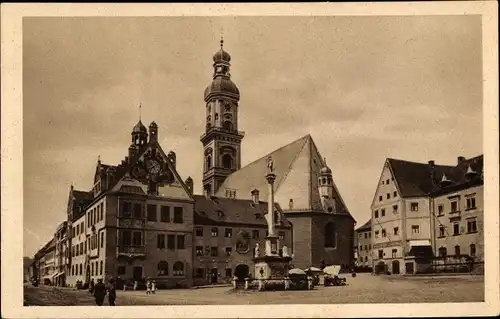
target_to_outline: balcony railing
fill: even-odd
[[[145,246],[118,246],[118,255],[145,255],[146,253],[146,251]]]

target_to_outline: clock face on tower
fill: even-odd
[[[146,167],[149,173],[152,174],[156,175],[157,174],[161,171],[161,164],[156,160],[153,159],[146,161]]]

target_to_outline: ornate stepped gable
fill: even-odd
[[[276,201],[287,211],[305,211],[324,212],[322,205],[318,185],[318,179],[321,170],[325,165],[316,147],[311,135],[307,135],[272,152],[249,164],[228,176],[220,188],[216,195],[220,197],[225,196],[225,190],[235,190],[238,198],[250,199],[252,189],[260,189],[263,196],[267,196],[267,186],[264,177],[267,169],[266,160],[271,156],[275,164],[277,178],[275,183],[276,191]],[[351,216],[333,181],[334,194],[337,200],[336,209],[337,213]],[[293,198],[293,208],[289,204],[289,200]]]

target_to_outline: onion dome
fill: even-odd
[[[220,45],[221,47],[219,51],[215,53],[213,57],[213,61],[217,63],[218,62],[222,62],[222,61],[226,62],[230,62],[231,58],[229,53],[225,51],[224,52],[223,45],[224,41],[221,38]]]
[[[146,128],[140,120],[139,121],[134,127],[132,131],[132,134],[137,133],[143,133],[147,134],[147,130]]]
[[[327,166],[326,161],[326,157],[324,160],[324,166],[320,169],[320,173],[323,174],[330,174],[331,176],[332,172],[331,169]]]
[[[209,102],[208,101],[211,96],[215,94],[226,95],[234,98],[239,100],[240,96],[239,90],[235,84],[228,78],[224,77],[216,77],[209,86],[205,89],[204,96],[205,101]]]

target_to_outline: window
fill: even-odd
[[[386,196],[387,199],[390,199],[390,193],[387,193]]]
[[[196,227],[195,230],[195,235],[198,237],[203,237],[203,228],[201,227]]]
[[[218,248],[216,247],[211,247],[210,250],[210,255],[213,257],[217,257],[218,255]]]
[[[383,198],[381,194],[379,197],[379,201],[382,201]]]
[[[217,237],[218,235],[218,229],[217,227],[213,227],[211,230],[211,236],[213,237]]]
[[[461,253],[460,251],[460,247],[461,246],[457,245],[455,247],[455,256],[458,257],[459,257]]]
[[[439,237],[445,237],[445,228],[442,224],[439,228]]]
[[[94,264],[92,261],[91,266],[91,276],[94,276]]]
[[[471,219],[467,220],[467,232],[470,233],[476,233],[477,231],[477,223],[476,219]]]
[[[382,237],[386,237],[386,230],[384,229],[382,229]]]
[[[104,244],[104,232],[105,231],[101,232],[101,236],[100,247],[103,248]]]
[[[368,246],[366,244],[364,247],[365,250],[368,250]]]
[[[202,268],[196,268],[195,267],[194,278],[204,278],[204,269]]]
[[[183,223],[183,208],[181,207],[174,207],[174,223]]]
[[[368,247],[368,249],[371,249],[371,244],[369,244]]]
[[[458,201],[452,201],[451,204],[451,213],[458,212]]]
[[[394,191],[393,193],[393,197],[397,197],[397,191]]]
[[[397,258],[397,249],[392,249],[392,258]]]
[[[398,212],[398,205],[394,205],[392,206],[393,210],[393,214],[397,214]]]
[[[230,247],[226,247],[225,250],[226,256],[231,256],[232,250],[232,248]]]
[[[71,275],[74,276],[75,274],[75,268],[74,270],[75,265],[72,265],[71,270]]]
[[[371,231],[369,234],[368,232],[369,238],[373,237],[371,235]]]
[[[394,235],[397,236],[399,232],[399,228],[398,227],[394,227],[393,232],[394,230]]]
[[[100,275],[103,275],[103,261],[100,261]]]
[[[444,213],[444,206],[443,204],[439,204],[438,207],[438,215],[443,215]]]
[[[378,250],[378,258],[381,259],[382,259],[384,254],[383,255],[383,250]]]
[[[227,169],[231,169],[232,168],[233,160],[231,155],[229,154],[224,154],[222,157],[222,166]]]
[[[411,226],[412,230],[412,233],[416,234],[419,233],[419,225],[413,225]]]
[[[83,253],[83,243],[80,243],[80,255],[84,254]]]
[[[168,266],[168,262],[163,260],[161,260],[158,264],[157,266],[158,270],[158,276],[167,276],[169,271]]]
[[[101,212],[100,214],[101,207],[99,206],[97,206],[97,213],[96,220],[99,221],[101,220]]]
[[[418,212],[419,207],[417,206],[419,206],[418,203],[414,203],[416,202],[410,204],[410,208],[412,212]]]
[[[368,237],[368,233],[364,233],[364,238],[367,239]],[[361,234],[360,233],[360,235],[361,235]]]
[[[368,256],[365,256],[365,262],[368,262]]]
[[[122,206],[122,216],[125,217],[130,217],[131,215],[131,203],[127,202],[124,202]]]
[[[378,210],[375,210],[374,213],[375,218],[378,218]]]
[[[232,237],[232,229],[230,228],[226,228],[225,231],[225,237],[230,238]]]
[[[100,215],[101,213],[100,218],[100,220],[103,220],[104,214],[104,210],[103,203],[101,203],[100,206]]]
[[[225,276],[228,277],[232,277],[232,269],[230,268],[226,268],[225,271]]]
[[[157,237],[157,248],[162,249],[166,248],[165,247],[165,235],[163,234],[158,234]]]
[[[471,209],[477,208],[476,207],[475,197],[470,197],[466,199],[467,207],[468,210]]]
[[[446,247],[440,247],[438,251],[439,251],[439,256],[442,257],[446,257],[447,255],[447,251]]]
[[[285,240],[285,232],[283,231],[279,231],[278,235],[280,240]]]
[[[255,239],[259,239],[259,230],[252,230],[252,238]]]
[[[80,264],[79,267],[79,275],[82,275],[83,273],[83,264]]]
[[[476,248],[475,244],[470,244],[470,255],[471,257],[475,257],[476,255]]]
[[[456,235],[460,235],[459,223],[454,223],[453,226],[453,235],[456,236]]]
[[[175,249],[175,235],[167,235],[167,248],[171,250]]]
[[[135,231],[137,232],[133,232],[133,236],[132,241],[133,246],[142,246],[142,234],[143,233]]]
[[[80,255],[79,252],[79,246],[77,243],[76,247],[75,256],[79,256]]]
[[[183,235],[177,235],[177,249],[185,249],[185,236]]]
[[[385,215],[385,209],[381,209],[381,217],[384,217]]]
[[[361,244],[359,247],[360,252],[361,251],[363,250],[363,246]]]
[[[196,246],[196,256],[203,256],[203,246]]]
[[[387,179],[386,182],[386,184],[389,184],[389,179]]]
[[[325,247],[330,248],[335,248],[336,246],[337,241],[337,237],[335,225],[334,223],[330,222],[325,226],[324,233],[324,237]]]
[[[147,207],[147,220],[149,221],[156,222],[157,220],[157,207],[156,205],[148,204]]]
[[[161,206],[160,219],[161,222],[170,222],[170,207],[168,206]]]
[[[135,203],[134,206],[134,218],[138,219],[142,219],[143,216],[142,211],[142,204],[138,203]]]
[[[375,238],[378,238],[379,236],[379,231],[375,231]]]
[[[117,269],[117,274],[120,275],[125,275],[126,273],[126,267],[124,266],[118,266]]]

